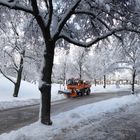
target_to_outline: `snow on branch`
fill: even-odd
[[[0,5],[7,7],[11,9],[23,11],[28,13],[33,14],[32,8],[30,7],[26,7],[22,5],[16,3],[16,1],[10,2],[7,0],[0,0]]]
[[[54,34],[54,39],[56,35],[57,37],[60,33],[65,24],[69,18],[70,18],[74,11],[77,7],[78,5],[81,1],[82,0],[76,0],[76,1],[68,10],[58,24],[58,25]]]
[[[111,30],[109,26],[100,18],[99,19],[98,15],[94,14],[92,11],[82,10],[77,10],[73,13],[76,14],[83,14],[93,16],[91,17],[95,18],[109,30]],[[119,35],[114,34],[115,37],[122,41],[121,37],[117,36]]]
[[[118,32],[125,31],[133,32],[138,33],[140,34],[140,31],[133,29],[125,27],[121,27],[121,28],[112,29],[112,30],[107,32],[106,34],[99,36],[94,39],[91,40],[93,41],[87,42],[87,43],[76,40],[70,37],[65,34],[61,34],[59,35],[59,39],[63,38],[64,39],[70,43],[71,43],[78,46],[87,48],[90,47],[95,44],[101,40],[105,39],[110,36],[113,35]]]
[[[128,64],[132,62],[128,61],[122,60],[120,61],[115,62],[111,65],[122,64]]]
[[[126,69],[132,71],[133,71],[133,69],[129,67],[116,67],[115,70]]]
[[[113,63],[109,66],[114,70],[119,70],[123,69],[121,70],[126,69],[132,71],[135,69],[130,65],[129,66],[130,62],[131,61],[118,61]],[[124,66],[118,64],[125,64],[127,65],[122,65]]]

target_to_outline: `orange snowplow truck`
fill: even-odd
[[[78,80],[73,78],[68,80],[67,79],[66,85],[67,83],[67,89],[62,91],[63,90],[59,90],[58,92],[59,94],[63,94],[67,97],[69,98],[70,97],[74,97],[86,95],[90,95],[91,90],[90,89],[91,85],[87,82],[83,82],[83,80]]]

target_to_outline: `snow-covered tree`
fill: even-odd
[[[33,72],[37,71],[34,66],[36,62],[32,63],[31,64],[31,60],[34,59],[34,56],[32,56],[33,52],[32,51],[31,40],[28,40],[25,34],[27,34],[29,26],[28,28],[27,26],[25,31],[24,26],[23,19],[25,18],[26,20],[27,16],[22,14],[17,11],[16,12],[12,12],[12,16],[8,16],[10,15],[6,13],[8,12],[6,11],[2,13],[6,16],[2,17],[2,21],[6,21],[5,22],[0,24],[0,32],[2,33],[1,50],[3,58],[2,60],[1,58],[0,71],[8,80],[10,80],[14,85],[14,91],[13,95],[14,97],[18,97],[18,93],[20,88],[20,84],[22,79],[30,81],[31,77],[36,77],[34,73]],[[6,17],[7,15],[9,20],[6,20]],[[33,70],[29,69],[30,68],[35,69]],[[1,28],[4,26],[5,26],[5,28]],[[15,78],[11,78],[11,76],[13,77]],[[28,75],[28,79],[27,77]]]
[[[85,74],[86,76],[86,71],[87,71],[86,67],[86,63],[88,63],[87,60],[88,54],[88,50],[84,48],[74,48],[76,49],[72,51],[75,51],[72,53],[71,60],[72,65],[68,68],[73,70],[72,71],[73,75],[76,75],[78,79],[82,79],[83,81]]]
[[[88,61],[87,66],[88,72],[89,70],[88,77],[89,77],[93,80],[92,81],[94,80],[96,86],[96,81],[99,80],[101,81],[103,78],[103,87],[106,88],[106,81],[108,76],[111,75],[114,70],[112,66],[111,68],[112,63],[116,60],[114,57],[116,51],[114,45],[113,39],[111,37],[111,41],[107,43],[103,42],[98,43],[98,44],[95,48],[91,50],[91,54],[88,56],[88,60],[86,61]]]
[[[54,63],[53,72],[53,79],[55,79],[55,81],[60,81],[58,82],[63,83],[64,86],[65,84],[65,82],[67,78],[68,69],[69,61],[69,50],[63,48],[57,47],[56,51],[57,50],[60,50],[56,52],[55,56],[57,60],[55,61],[57,61],[55,65]]]
[[[139,35],[136,35],[131,33],[131,34],[126,35],[125,40],[124,38],[123,44],[120,45],[121,48],[120,49],[119,55],[118,56],[122,59],[115,62],[117,63],[114,64],[114,68],[117,69],[125,69],[129,70],[132,75],[132,94],[136,93],[135,92],[135,80],[136,76],[140,73],[140,49],[139,42],[140,44],[140,39]]]
[[[1,51],[3,51],[4,57],[2,64],[1,62],[0,72],[9,80],[14,84],[14,91],[13,96],[16,97],[18,96],[18,94],[22,77],[23,68],[25,53],[25,44],[24,39],[22,33],[19,33],[20,27],[16,25],[21,23],[20,19],[19,18],[19,23],[16,19],[12,20],[10,18],[8,22],[7,20],[7,24],[10,26],[5,29],[2,30],[3,34],[4,32],[3,38],[4,36],[4,41],[2,45],[3,47]],[[17,78],[14,80],[7,75],[15,76]],[[15,16],[13,13],[13,17]],[[15,22],[14,20],[16,20],[16,24]]]

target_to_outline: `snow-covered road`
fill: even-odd
[[[28,124],[30,124],[36,121],[37,121],[39,112],[39,105],[34,105],[32,106],[22,107],[13,109],[9,109],[4,111],[0,111],[0,134],[6,132],[8,132],[15,129],[19,128]],[[89,96],[80,97],[72,99],[66,99],[59,101],[53,102],[52,105],[52,115],[56,115],[62,112],[68,111],[73,109],[82,105],[88,104],[115,97],[117,97],[130,94],[128,91],[120,91],[118,92],[98,93],[92,94]]]

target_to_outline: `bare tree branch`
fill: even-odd
[[[50,27],[52,19],[53,9],[52,0],[48,0],[49,1],[48,10],[48,16],[47,29],[50,30]],[[46,1],[46,0],[45,0],[45,1]]]
[[[2,71],[0,67],[0,72],[3,76],[14,84],[16,83]]]
[[[16,35],[19,36],[19,34],[17,30],[15,25],[14,25],[12,21],[10,22],[12,26],[12,28],[13,30]]]
[[[18,69],[14,67],[9,67],[9,69],[12,69],[16,71],[17,73],[18,71]]]
[[[133,69],[129,67],[118,67],[116,68],[115,69],[115,70],[122,69],[126,69],[132,71],[133,71]]]
[[[11,59],[16,69],[18,70],[18,66],[16,64],[14,59],[12,55],[6,51],[5,52]]]
[[[37,3],[37,0],[31,0],[31,4],[33,9],[33,15],[34,15],[37,22],[41,29],[44,36],[46,36],[46,32],[44,31],[45,27],[45,23],[44,18],[40,15]]]
[[[48,0],[44,0],[45,4],[48,10],[49,7]]]
[[[11,9],[23,11],[28,13],[33,14],[32,8],[30,7],[26,7],[22,5],[18,4],[15,2],[8,2],[8,0],[0,0],[0,5],[7,7]]]

